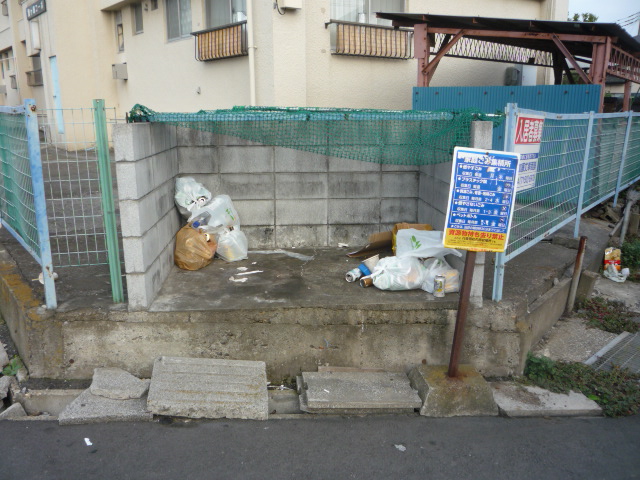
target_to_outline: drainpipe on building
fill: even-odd
[[[255,61],[255,50],[253,24],[254,26],[253,18],[253,0],[247,0],[247,37],[248,47],[249,69],[250,97],[250,106],[256,106],[256,84]]]

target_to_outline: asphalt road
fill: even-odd
[[[224,420],[163,423],[119,423],[59,427],[56,422],[8,421],[0,423],[0,476],[1,480],[98,479],[343,479],[508,479],[640,479],[640,416],[619,419],[595,418],[534,418],[530,419],[478,418],[433,419],[414,416],[387,416],[383,417],[250,421]]]

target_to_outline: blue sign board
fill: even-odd
[[[516,153],[456,147],[454,151],[454,157],[450,192],[445,225],[444,246],[451,248],[457,248],[466,250],[503,252],[506,248],[514,204],[520,154]]]

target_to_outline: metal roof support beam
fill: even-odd
[[[631,87],[631,81],[627,80],[624,85],[624,90],[623,107],[623,111],[630,111],[631,109],[630,99]]]
[[[551,40],[555,37],[564,42],[580,42],[598,44],[602,44],[606,43],[608,37],[604,36],[565,34],[558,34],[538,32],[519,32],[509,31],[481,30],[465,29],[465,35],[471,37],[492,37],[515,38],[526,39],[547,40]],[[436,33],[442,33],[455,35],[460,29],[451,28],[431,27],[429,32]]]
[[[455,35],[455,36],[445,43],[444,42],[436,55],[435,55],[434,59],[429,62],[425,66],[422,71],[423,75],[427,75],[429,83],[440,61],[458,41],[462,37],[465,35],[465,30],[459,30]]]
[[[552,35],[552,39],[556,46],[561,51],[565,58],[569,61],[585,84],[593,83],[592,79],[587,76],[579,65],[577,61],[562,42],[556,35]],[[594,50],[596,47],[594,44]]]
[[[429,76],[423,73],[429,62],[431,43],[429,36],[427,24],[416,24],[414,28],[414,55],[418,61],[417,87],[429,87]]]

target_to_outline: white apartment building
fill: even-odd
[[[411,29],[394,29],[374,15],[378,11],[553,20],[566,20],[568,0],[141,0],[2,0],[0,20],[0,104],[20,104],[24,98],[34,98],[44,109],[89,107],[93,98],[104,98],[107,106],[114,107],[121,118],[137,102],[158,111],[191,111],[231,107],[235,105],[340,107],[406,109],[411,107],[411,89],[416,83],[416,62],[412,57],[413,42]],[[439,68],[431,85],[502,85],[508,65],[451,58]]]

